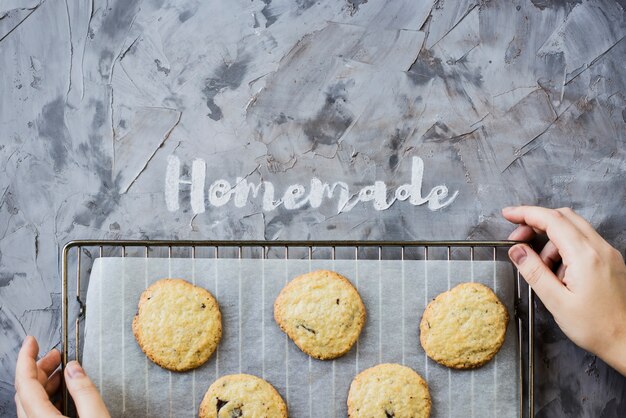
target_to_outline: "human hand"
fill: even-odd
[[[56,349],[49,352],[37,362],[36,360],[39,350],[38,344],[34,337],[28,336],[24,341],[19,353],[16,367],[15,386],[16,390],[15,401],[19,418],[35,417],[40,418],[61,417],[62,415],[58,408],[51,403],[50,397],[58,391],[61,383],[61,371],[59,367],[61,360],[60,352]],[[65,383],[74,401],[79,417],[110,417],[97,389],[77,362],[73,361],[68,363],[65,369]]]
[[[606,242],[588,222],[569,208],[555,209],[526,206],[503,208],[503,215],[507,220],[520,225],[508,238],[512,240],[528,241],[538,234],[546,234],[549,240],[538,255],[528,244],[515,244],[509,251],[509,256],[522,275],[554,317],[558,325],[569,338],[580,347],[597,355],[622,374],[626,376],[626,267],[621,253]]]

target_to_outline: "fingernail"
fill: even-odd
[[[26,347],[29,344],[34,340],[34,337],[29,335],[27,336],[26,336],[22,344],[22,347]]]
[[[527,255],[526,251],[524,247],[519,245],[517,245],[512,247],[509,251],[509,256],[513,262],[517,265],[519,265],[523,263],[527,256]]]
[[[70,378],[79,378],[84,376],[85,375],[84,371],[80,365],[75,361],[70,361],[72,362],[67,363],[67,373]]]
[[[503,212],[512,210],[514,208],[510,206],[506,206],[508,207],[504,207],[502,210]]]

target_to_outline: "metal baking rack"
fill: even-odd
[[[518,242],[512,241],[281,241],[157,240],[75,240],[66,244],[62,251],[62,363],[63,369],[68,361],[81,359],[83,324],[87,307],[85,303],[89,277],[93,261],[99,257],[242,258],[333,260],[347,259],[392,260],[432,260],[509,261],[505,250]],[[515,268],[516,290],[515,295],[515,311],[519,360],[519,376],[520,418],[534,417],[534,294]],[[62,409],[65,415],[77,416],[67,390],[63,386],[62,395]]]

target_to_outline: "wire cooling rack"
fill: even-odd
[[[212,241],[190,240],[181,241],[167,240],[76,240],[66,244],[62,251],[62,366],[72,359],[81,361],[82,338],[87,307],[85,303],[89,277],[93,261],[100,257],[125,257],[214,258],[341,260],[456,260],[479,261],[509,261],[505,251],[516,241]],[[515,269],[515,312],[519,361],[519,418],[534,417],[534,294]],[[63,412],[70,416],[76,416],[75,409],[64,386],[62,396]]]

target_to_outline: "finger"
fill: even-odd
[[[545,263],[550,270],[553,270],[556,265],[561,261],[561,256],[557,248],[552,241],[548,241],[543,248],[540,253],[540,258]]]
[[[53,372],[57,369],[61,362],[61,357],[60,353],[57,349],[53,349],[47,353],[44,357],[37,361],[37,366],[40,370],[44,372],[46,380],[48,379]]]
[[[110,417],[107,409],[98,391],[93,383],[85,373],[81,366],[75,361],[70,361],[65,368],[65,382],[68,390],[74,401],[79,416],[84,418],[89,416],[98,417]]]
[[[556,210],[538,207],[526,206],[518,206],[520,207],[507,208],[503,209],[503,214],[506,219],[514,223],[523,223],[545,232],[558,249],[564,259],[574,258],[584,250],[583,244],[586,240],[584,236],[569,219]]]
[[[558,313],[564,299],[569,291],[547,266],[543,263],[539,255],[526,244],[519,244],[512,247],[509,251],[509,256],[518,269],[521,274],[539,297],[550,312],[554,315]]]
[[[45,390],[38,380],[38,369],[36,363],[36,359],[38,351],[38,346],[36,340],[29,335],[25,340],[19,353],[16,368],[16,372],[15,385],[17,394],[26,416],[40,417],[59,415],[59,412],[53,407]]]
[[[533,239],[536,235],[536,234],[532,227],[525,225],[520,225],[509,235],[508,240],[519,241],[529,241]]]
[[[16,386],[18,382],[18,378],[24,377],[35,378],[37,377],[37,368],[35,360],[39,349],[36,340],[31,336],[27,336],[22,345],[18,354],[18,359],[16,365]]]
[[[557,270],[556,275],[559,280],[563,281],[566,286],[569,284],[567,282],[566,284],[564,280],[566,269],[567,267],[563,264],[561,264]]]
[[[16,410],[18,418],[28,418],[25,413],[21,404],[19,396],[16,394],[14,399],[16,404]]]
[[[542,231],[537,228],[527,225],[520,223],[516,229],[509,235],[508,240],[521,241],[529,241],[533,239],[538,235],[544,233],[544,231]],[[503,208],[502,211],[503,215],[508,210],[512,208]]]
[[[566,208],[555,209],[564,216],[571,222],[588,238],[592,240],[600,240],[604,241],[603,239],[597,232],[589,222],[570,208],[566,207]]]
[[[47,393],[49,397],[53,396],[58,390],[60,386],[61,382],[61,377],[62,375],[60,370],[56,370],[49,379],[44,386]]]

